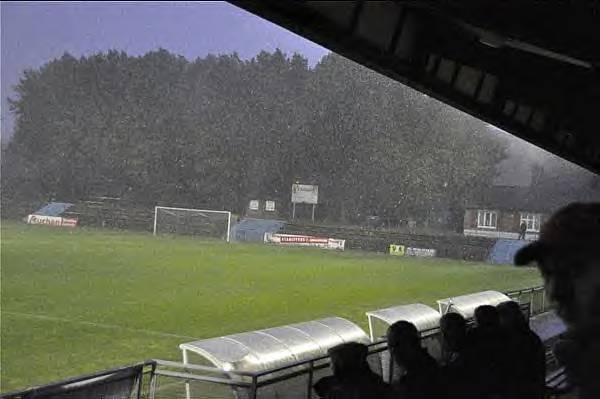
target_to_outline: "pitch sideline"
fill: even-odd
[[[0,313],[4,313],[8,315],[51,321],[77,324],[100,328],[121,330],[130,332],[143,333],[148,335],[152,335],[165,337],[189,339],[194,340],[199,338],[196,337],[176,334],[144,329],[139,329],[104,323],[100,323],[87,321],[70,319],[66,318],[51,316],[27,313],[8,311],[2,310]]]

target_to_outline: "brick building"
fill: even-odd
[[[475,200],[469,202],[465,208],[463,228],[464,236],[477,236],[495,238],[512,238],[516,240],[519,236],[520,226],[523,221],[527,226],[525,238],[529,240],[537,239],[541,226],[552,212],[547,202],[539,200],[529,187],[495,186]]]

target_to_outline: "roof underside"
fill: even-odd
[[[334,51],[475,116],[545,149],[600,174],[600,143],[595,114],[600,106],[600,78],[598,71],[600,56],[600,2],[542,2],[530,0],[487,2],[476,0],[454,1],[317,1],[261,0],[257,1],[232,1],[238,6],[278,24]]]

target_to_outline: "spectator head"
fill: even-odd
[[[507,301],[498,305],[497,309],[499,314],[501,326],[510,331],[521,330],[525,330],[528,328],[527,321],[525,317],[522,312],[518,303],[514,301]]]
[[[489,329],[495,329],[500,327],[500,321],[498,311],[496,307],[489,305],[481,305],[475,309],[474,315],[475,323],[478,328]]]
[[[444,346],[451,351],[456,352],[462,349],[466,335],[467,325],[465,318],[461,315],[457,313],[445,313],[440,320],[440,328]]]
[[[421,347],[420,342],[420,336],[418,331],[414,324],[406,321],[399,321],[388,327],[387,336],[388,346],[391,354],[398,364],[404,366],[408,365],[419,351]]]
[[[515,259],[517,266],[536,262],[545,280],[548,293],[555,302],[560,316],[581,335],[600,336],[600,203],[574,203],[560,210],[551,217],[542,227],[538,241],[528,245],[517,252]]]
[[[329,349],[328,353],[331,358],[331,363],[334,375],[338,378],[342,380],[361,373],[368,369],[367,357],[368,353],[368,349],[366,345],[354,342],[349,342],[338,345]]]

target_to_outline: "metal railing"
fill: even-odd
[[[552,309],[552,303],[546,298],[545,287],[543,286],[536,286],[523,289],[506,292],[505,293],[508,297],[522,304],[525,303],[529,303],[530,309],[530,315],[533,316],[546,312]]]
[[[154,374],[155,381],[160,378],[174,379],[169,385],[173,386],[174,381],[183,381],[184,389],[179,388],[179,392],[185,391],[187,399],[196,398],[193,389],[193,383],[212,384],[228,386],[235,392],[235,396],[249,399],[278,397],[312,399],[314,395],[312,388],[317,379],[331,374],[330,367],[331,360],[327,354],[318,357],[302,360],[279,367],[256,372],[230,371],[228,372],[214,367],[160,360],[154,360],[156,367]],[[379,374],[383,374],[382,358],[387,354],[388,347],[385,341],[368,344],[368,361],[372,369]],[[148,399],[161,399],[165,397],[159,386],[154,383],[154,389]],[[266,388],[272,388],[267,392],[260,392]],[[290,388],[294,388],[294,392],[290,392]]]
[[[0,399],[27,399],[41,397],[49,397],[56,398],[63,397],[73,399],[94,397],[99,398],[111,397],[118,398],[145,398],[150,396],[151,387],[157,363],[154,359],[129,365],[110,369],[94,373],[82,375],[48,384],[32,387],[22,390],[0,394]]]

